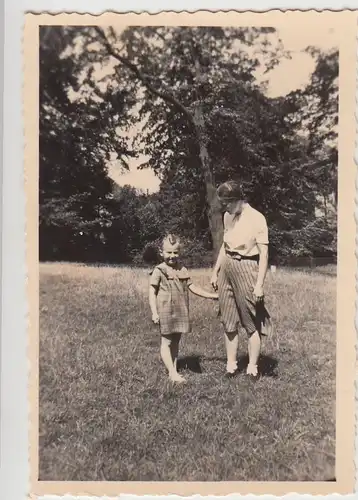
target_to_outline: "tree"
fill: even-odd
[[[143,27],[129,28],[119,35],[112,27],[106,30],[99,27],[83,30],[86,41],[83,45],[93,61],[97,53],[97,61],[104,63],[111,61],[117,80],[128,79],[135,82],[138,95],[142,94],[142,105],[139,110],[141,120],[148,119],[140,138],[146,143],[150,142],[150,135],[165,127],[166,114],[175,114],[176,119],[182,122],[182,128],[190,131],[193,146],[205,190],[209,226],[215,255],[221,243],[222,217],[216,194],[216,182],[213,165],[209,150],[208,117],[206,111],[206,98],[209,91],[211,101],[215,98],[215,93],[230,84],[239,84],[243,87],[255,88],[254,71],[263,63],[270,70],[278,61],[284,52],[273,28],[242,28],[200,27],[196,28],[170,27]],[[161,120],[157,119],[159,109],[163,114]],[[260,53],[261,63],[255,53],[254,48]]]
[[[309,187],[310,170],[307,166],[308,159],[302,147],[302,140],[292,129],[286,119],[287,112],[282,99],[269,99],[258,90],[243,87],[238,83],[216,91],[215,96],[206,95],[205,110],[207,119],[208,149],[212,163],[213,174],[218,183],[231,178],[239,178],[250,202],[267,215],[270,227],[274,230],[281,231],[302,228],[314,218],[315,202],[315,194]],[[193,238],[197,235],[206,241],[208,225],[203,208],[205,205],[205,185],[197,153],[195,137],[190,129],[184,126],[179,115],[167,112],[165,125],[153,129],[146,142],[145,152],[150,158],[147,164],[160,173],[161,177],[160,195],[171,227],[176,227],[184,235]],[[155,123],[159,120],[153,111],[150,118]]]
[[[338,94],[339,56],[338,50],[334,48],[326,52],[313,47],[309,47],[305,50],[314,58],[315,66],[307,86],[292,93],[286,98],[286,105],[292,108],[286,117],[292,129],[301,135],[303,149],[310,160],[308,167],[307,183],[315,197],[315,219],[301,233],[296,235],[296,241],[301,240],[301,248],[310,249],[311,254],[319,255],[336,254],[337,232],[338,161],[338,146],[337,142],[338,134],[338,107],[339,103]]]
[[[73,258],[77,255],[82,256],[83,250],[89,249],[98,243],[105,219],[107,199],[112,190],[112,183],[107,174],[107,161],[112,154],[122,159],[126,155],[132,155],[124,138],[119,137],[115,130],[122,124],[127,109],[133,104],[128,94],[117,88],[109,87],[103,90],[96,88],[86,93],[86,86],[91,85],[91,79],[80,74],[82,69],[67,50],[75,45],[75,40],[78,34],[75,28],[55,27],[41,27],[40,32],[40,127],[39,148],[40,152],[39,173],[40,233],[40,254],[42,258],[51,258],[52,250],[63,258]]]
[[[288,102],[296,102],[296,110],[290,114],[290,124],[297,131],[305,131],[305,147],[308,156],[315,160],[315,168],[313,172],[314,180],[314,188],[317,194],[323,202],[323,210],[327,218],[327,204],[331,199],[335,210],[337,205],[337,191],[338,181],[337,177],[338,153],[337,145],[338,129],[338,109],[339,101],[338,96],[339,54],[337,49],[333,49],[327,52],[323,52],[313,47],[309,47],[305,50],[315,59],[315,67],[308,85],[304,88],[291,93],[288,97]]]
[[[215,255],[221,242],[222,216],[216,195],[216,185],[230,178],[239,178],[249,200],[267,215],[274,253],[289,251],[299,255],[317,253],[321,242],[325,252],[332,251],[332,217],[316,221],[316,211],[322,197],[331,192],[335,185],[336,167],[334,126],[337,106],[335,93],[336,55],[325,54],[309,49],[317,64],[308,87],[283,98],[269,99],[256,79],[256,71],[269,71],[285,54],[274,29],[239,28],[132,27],[118,33],[112,28],[78,27],[72,28],[46,28],[41,39],[42,74],[41,95],[40,180],[41,214],[45,235],[54,229],[60,244],[69,240],[72,245],[95,249],[94,253],[107,260],[127,260],[149,242],[158,241],[164,231],[175,231],[205,249],[213,246]],[[113,184],[108,177],[107,165],[109,159],[123,160],[134,153],[132,148],[150,158],[141,168],[151,168],[161,179],[160,192],[146,197],[128,187],[113,194]],[[137,132],[132,143],[125,130],[133,125]],[[309,240],[316,234],[314,249]]]
[[[126,185],[122,187],[116,186],[113,190],[113,195],[106,205],[108,213],[108,217],[109,223],[103,231],[103,249],[102,260],[113,262],[129,262],[140,248],[144,245],[142,230],[144,226],[144,222],[141,216],[141,212],[147,201],[145,195],[134,188]]]

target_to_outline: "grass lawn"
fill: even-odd
[[[181,349],[181,365],[188,382],[185,386],[172,386],[159,359],[159,336],[157,327],[151,324],[147,293],[148,271],[141,269],[98,267],[58,263],[40,265],[40,480],[85,481],[175,481],[282,481],[331,480],[335,477],[335,301],[336,279],[334,267],[315,271],[279,270],[274,274],[268,274],[266,287],[267,303],[276,325],[276,333],[263,344],[261,367],[265,375],[256,385],[245,379],[246,339],[242,333],[239,364],[243,371],[236,379],[225,380],[225,353],[221,327],[214,302],[190,295],[193,332],[183,338]],[[210,270],[194,270],[192,274],[193,280],[209,289]]]

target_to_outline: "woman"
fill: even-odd
[[[218,291],[221,317],[225,332],[225,340],[227,355],[227,371],[226,376],[233,377],[237,372],[238,324],[246,330],[248,337],[248,345],[249,363],[247,367],[247,375],[256,380],[259,376],[257,364],[260,353],[261,341],[261,335],[268,335],[271,328],[270,317],[264,305],[264,293],[263,289],[268,265],[268,230],[265,217],[251,206],[244,198],[239,183],[232,181],[220,185],[216,193],[225,211],[224,218],[224,238],[211,279],[211,283],[214,289]]]

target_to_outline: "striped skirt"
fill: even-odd
[[[257,278],[258,269],[258,265],[257,261],[244,259],[240,260],[225,255],[219,272],[218,281],[218,288],[220,315],[224,328],[227,333],[237,332],[239,326],[246,330],[247,334],[250,335],[256,331],[263,335],[269,335],[272,328],[270,317],[267,311],[263,301],[256,303],[253,293]]]

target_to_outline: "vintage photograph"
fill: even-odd
[[[38,257],[39,261],[38,396],[38,481],[144,482],[336,482],[337,422],[337,348],[338,178],[340,122],[340,36],[333,23],[319,27],[305,22],[253,25],[98,24],[46,22],[38,27]]]

